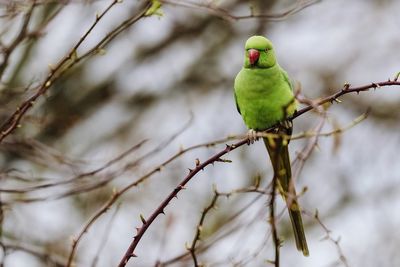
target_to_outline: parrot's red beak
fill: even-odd
[[[260,53],[258,50],[254,49],[249,49],[248,52],[249,61],[251,65],[254,65],[257,61],[259,59]]]

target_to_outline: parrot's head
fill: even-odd
[[[246,41],[245,48],[245,55],[244,68],[268,68],[273,67],[276,63],[275,53],[274,52],[272,43],[266,38],[262,36],[252,36]]]

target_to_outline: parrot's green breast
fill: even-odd
[[[247,127],[256,130],[264,130],[283,120],[294,113],[296,106],[291,86],[286,73],[282,70],[277,63],[273,67],[267,68],[242,68],[236,77],[234,86],[237,105],[240,112]]]

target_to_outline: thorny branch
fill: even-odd
[[[143,216],[141,219],[142,223],[141,227],[137,228],[137,233],[125,254],[121,260],[118,266],[121,267],[126,266],[130,258],[135,257],[134,251],[140,240],[143,236],[154,220],[161,214],[165,214],[165,209],[173,198],[175,198],[180,191],[184,189],[187,183],[199,172],[209,165],[218,162],[227,162],[221,158],[221,157],[231,151],[232,151],[248,142],[248,140],[244,140],[232,145],[227,145],[224,150],[221,151],[202,163],[196,161],[196,167],[193,169],[189,169],[189,173],[182,181],[167,197],[151,215],[146,220]]]
[[[357,93],[369,91],[371,89],[379,89],[383,87],[392,86],[399,86],[400,84],[398,80],[398,76],[397,76],[392,80],[388,79],[387,81],[372,83],[365,85],[361,86],[353,87],[349,84],[348,83],[344,84],[343,88],[334,94],[321,99],[317,99],[313,101],[319,106],[329,102],[333,103],[334,102],[339,103],[342,101],[338,98],[346,94],[353,93]],[[310,105],[298,111],[290,118],[291,120],[313,109],[314,107]]]
[[[221,157],[242,146],[249,143],[249,139],[247,138],[231,145],[227,145],[223,150],[217,153],[202,163],[196,162],[196,166],[194,169],[190,169],[189,173],[179,184],[154,211],[147,219],[145,217],[141,217],[142,225],[137,228],[137,233],[134,237],[133,240],[121,260],[118,266],[120,267],[124,267],[132,257],[136,257],[135,250],[141,239],[150,226],[160,214],[165,214],[165,209],[173,198],[176,197],[181,190],[185,189],[185,185],[199,172],[209,165],[218,162],[227,162],[221,158]],[[345,84],[343,88],[336,93],[320,100],[313,100],[313,103],[318,106],[328,102],[335,102],[340,103],[339,97],[351,93],[357,93],[379,88],[391,86],[400,86],[400,81],[399,83],[396,78],[393,80],[389,80],[384,82],[372,83],[364,86],[352,87],[348,84]],[[309,105],[296,112],[289,120],[292,120],[315,108],[315,106]],[[265,130],[267,132],[275,127]]]

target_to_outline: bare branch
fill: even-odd
[[[14,242],[6,241],[2,241],[1,243],[0,241],[0,246],[2,249],[4,254],[5,255],[11,251],[22,251],[32,255],[36,257],[46,263],[50,265],[47,266],[61,267],[65,266],[62,263],[62,259],[60,256],[56,257],[48,252],[44,251],[43,250],[42,248],[38,248],[34,246],[30,245],[27,245],[26,242],[19,244]],[[3,261],[6,257],[4,255],[3,259]]]
[[[112,225],[121,206],[122,205],[117,205],[117,206],[108,223],[106,227],[105,228],[105,232],[102,239],[99,243],[100,243],[98,250],[94,259],[93,260],[91,267],[96,267],[100,257],[101,253],[109,238],[111,232],[112,226]]]

